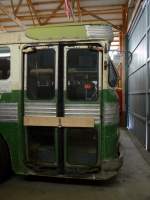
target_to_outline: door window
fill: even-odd
[[[55,95],[55,50],[51,48],[47,49],[44,49],[36,50],[32,52],[28,53],[27,58],[27,95],[29,99],[52,99]]]
[[[92,128],[71,128],[67,130],[67,145],[67,159],[68,163],[75,165],[86,165],[91,166],[96,164],[97,160],[97,143],[98,139],[97,130]]]
[[[45,164],[52,163],[56,162],[56,158],[55,139],[55,129],[51,127],[28,127],[27,129],[27,133],[28,153],[28,158],[31,163],[39,164],[41,165]]]
[[[90,50],[91,49],[81,48],[77,48],[73,49],[70,49],[67,53],[67,97],[69,100],[82,101],[80,100],[87,101],[96,101],[98,97],[98,72],[99,54],[98,52]]]

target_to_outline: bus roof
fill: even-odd
[[[113,35],[111,26],[103,22],[104,23],[101,22],[92,24],[82,23],[64,24],[50,25],[44,26],[40,26],[34,27],[27,29],[25,34],[28,38],[36,40],[71,40],[69,39],[86,40],[92,39],[105,40],[112,41]]]
[[[54,25],[40,26],[32,27],[28,29],[24,32],[8,32],[0,33],[0,46],[4,45],[15,44],[20,44],[35,43],[39,42],[43,43],[47,42],[51,42],[72,41],[87,41],[91,40],[102,41],[112,41],[113,37],[112,27],[109,25],[105,23],[96,23],[92,24],[80,23],[72,24],[60,24]]]

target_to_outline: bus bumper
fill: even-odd
[[[47,172],[48,173],[37,172],[30,170],[26,173],[27,176],[31,176],[30,175],[34,176],[51,178],[62,179],[82,180],[86,180],[101,181],[105,181],[110,180],[117,176],[118,172],[118,171],[121,167],[123,163],[123,153],[122,148],[118,148],[120,149],[120,153],[118,158],[113,160],[105,160],[101,162],[101,166],[98,171],[94,173],[89,171],[88,173],[78,174],[57,174],[53,175]]]

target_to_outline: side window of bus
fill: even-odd
[[[36,50],[32,52],[28,53],[27,58],[27,94],[28,98],[33,100],[40,99],[46,100],[47,99],[52,99],[55,95],[55,50],[51,48],[47,49],[42,49]]]
[[[9,78],[10,76],[10,49],[7,47],[0,47],[0,80],[5,80]]]
[[[67,51],[67,97],[69,100],[82,101],[96,101],[98,97],[98,72],[99,54],[98,52],[89,50],[90,49],[82,48],[77,48],[73,49],[73,48]]]
[[[117,69],[115,67],[111,59],[109,59],[108,68],[108,82],[111,87],[116,87],[116,86],[118,82],[118,77],[119,79]]]

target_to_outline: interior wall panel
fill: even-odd
[[[137,46],[137,44],[139,44],[141,39],[142,39],[145,33],[146,25],[145,21],[146,22],[145,18],[146,20],[146,9],[144,9],[141,16],[139,16],[138,23],[132,25],[134,26],[131,33],[130,32],[129,39],[129,49],[132,53]],[[140,33],[139,31],[140,29]],[[135,39],[136,37],[136,41]]]
[[[131,131],[131,132],[135,134],[139,140],[147,150],[150,150],[150,0],[145,0],[138,11],[130,29],[127,36],[128,45],[128,49],[132,54],[132,61],[128,65],[128,70],[127,68],[128,76],[128,93],[127,98],[128,98],[127,102],[128,102],[127,108],[128,112],[128,127]]]

